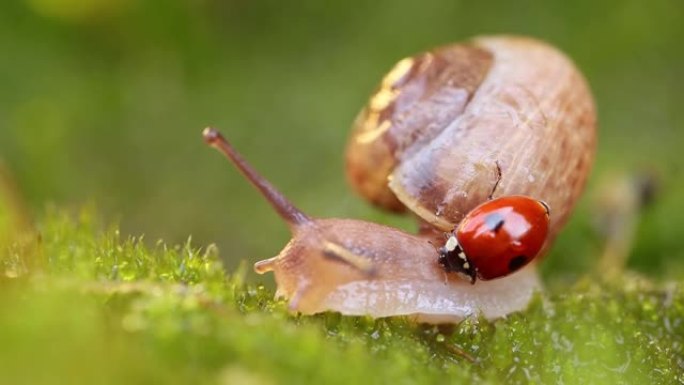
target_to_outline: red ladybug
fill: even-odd
[[[534,259],[542,247],[547,237],[549,225],[549,206],[544,202],[524,196],[507,196],[484,202],[468,213],[457,227],[449,236],[444,246],[439,249],[439,262],[447,272],[456,272],[467,274],[473,284],[477,278],[483,280],[490,280],[505,276],[521,268]]]

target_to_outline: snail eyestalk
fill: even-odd
[[[309,217],[296,207],[281,193],[270,183],[247,163],[226,139],[221,134],[218,130],[210,127],[204,129],[203,136],[205,142],[226,156],[231,162],[253,186],[257,188],[279,215],[282,218],[291,226],[296,226],[310,221]]]

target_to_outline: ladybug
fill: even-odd
[[[550,209],[545,202],[525,196],[507,196],[486,201],[468,213],[452,233],[448,233],[445,245],[439,249],[439,262],[447,272],[455,272],[466,274],[474,284],[476,279],[489,280],[506,276],[523,267],[535,258],[544,244],[548,234]]]

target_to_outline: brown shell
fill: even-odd
[[[401,61],[390,71],[357,119],[346,153],[348,179],[357,191],[371,201],[389,210],[400,211],[406,206],[425,221],[441,231],[449,231],[473,208],[491,196],[527,195],[547,202],[552,209],[550,237],[557,233],[569,215],[584,185],[593,161],[596,143],[594,102],[585,80],[570,60],[555,48],[534,39],[504,36],[475,38],[469,43],[447,46]],[[497,186],[499,170],[502,178]]]

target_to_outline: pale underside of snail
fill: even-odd
[[[568,218],[589,174],[595,150],[595,114],[593,98],[583,77],[568,58],[550,45],[528,38],[498,36],[477,38],[465,43],[447,46],[400,61],[387,75],[357,119],[347,150],[347,175],[356,190],[378,206],[395,211],[412,211],[419,219],[422,234],[416,235],[385,226],[353,219],[316,219],[302,213],[240,157],[215,129],[205,129],[205,140],[223,152],[241,171],[256,186],[288,224],[294,236],[278,256],[256,263],[257,273],[275,272],[277,295],[288,299],[290,309],[307,315],[332,310],[348,315],[391,316],[411,316],[426,322],[455,322],[476,313],[492,319],[524,309],[541,286],[534,262],[506,277],[473,284],[439,266],[437,247],[443,233],[451,231],[470,210],[493,196],[526,195],[547,202],[552,211],[547,247]]]

